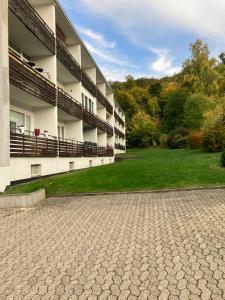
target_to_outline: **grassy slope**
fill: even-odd
[[[151,149],[145,149],[143,150],[133,150],[129,151],[128,156],[133,155],[137,157],[136,159],[126,160],[112,165],[108,165],[50,177],[51,178],[42,179],[15,187],[10,190],[11,193],[24,192],[30,192],[45,187],[48,195],[88,192],[117,191],[122,191],[152,189],[188,187],[221,185],[225,184],[225,169],[219,167],[220,153],[214,154],[202,153],[201,151],[187,150]]]

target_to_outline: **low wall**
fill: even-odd
[[[0,208],[25,208],[34,206],[36,204],[41,201],[45,199],[45,189],[43,189],[27,194],[6,194],[0,195]]]

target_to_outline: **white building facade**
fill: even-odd
[[[114,163],[115,154],[125,152],[125,119],[123,111],[115,101],[113,91],[75,30],[68,19],[59,3],[55,0],[3,0],[0,5],[0,37],[1,43],[0,70],[0,137],[2,144],[0,150],[0,193],[11,183],[35,177],[43,176],[106,164]]]

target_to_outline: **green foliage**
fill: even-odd
[[[187,147],[187,135],[188,133],[186,129],[181,127],[177,129],[172,131],[171,132],[168,139],[168,146],[173,149],[179,149]]]
[[[192,93],[199,93],[204,94],[209,96],[213,95],[217,95],[219,92],[219,86],[218,82],[219,80],[219,76],[216,70],[216,64],[217,62],[215,58],[209,58],[209,50],[208,45],[203,43],[201,40],[197,40],[194,44],[191,44],[190,49],[192,54],[191,58],[186,60],[183,65],[182,76],[182,82],[184,87],[188,89]]]
[[[173,137],[174,131],[181,127],[186,128],[189,132],[198,131],[207,131],[219,127],[225,127],[225,53],[221,53],[218,59],[211,57],[208,46],[199,40],[190,45],[191,55],[183,64],[182,71],[177,75],[160,79],[150,78],[140,78],[136,79],[129,74],[124,82],[116,82],[112,83],[116,99],[124,111],[126,116],[127,138],[129,146],[151,146],[155,141],[159,142],[159,137],[162,132],[169,134],[171,139],[173,138],[175,143],[173,147],[183,147],[186,137],[182,136]],[[199,147],[197,137],[191,136],[190,148],[192,142],[194,147]],[[143,123],[139,117],[137,122],[136,118],[140,115],[144,116]]]
[[[190,149],[201,149],[203,144],[203,132],[201,131],[196,131],[189,133],[187,140],[188,141],[188,145]]]
[[[218,152],[222,151],[225,145],[225,134],[224,129],[218,128],[220,129],[217,128],[213,129],[212,129],[205,132],[203,136],[203,150],[206,152]]]
[[[131,147],[148,147],[149,145],[153,145],[154,143],[157,139],[157,131],[154,123],[151,119],[146,113],[142,112],[137,112],[132,118],[130,132],[128,135],[128,146]]]
[[[221,166],[224,167],[225,167],[225,151],[223,151],[221,157]]]
[[[204,120],[204,113],[207,109],[209,106],[209,101],[207,97],[201,94],[194,94],[189,97],[188,97],[184,107],[185,117],[185,126],[191,130],[198,130],[202,127]]]
[[[169,135],[167,134],[161,134],[160,137],[160,145],[163,149],[164,148],[168,147],[168,143]]]
[[[132,116],[138,109],[138,106],[136,102],[132,96],[126,91],[122,91],[118,90],[116,91],[115,92],[115,96],[119,104],[124,111],[128,120],[129,122],[129,120]]]
[[[180,91],[169,92],[166,98],[166,104],[164,110],[164,117],[162,121],[162,127],[166,133],[177,128],[182,127],[185,125],[185,118],[184,107],[187,100],[187,94],[185,91],[179,90]]]

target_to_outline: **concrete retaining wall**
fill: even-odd
[[[4,195],[0,195],[0,208],[25,208],[34,206],[36,204],[41,201],[45,199],[45,189],[41,189],[32,193],[26,194],[14,194]]]

